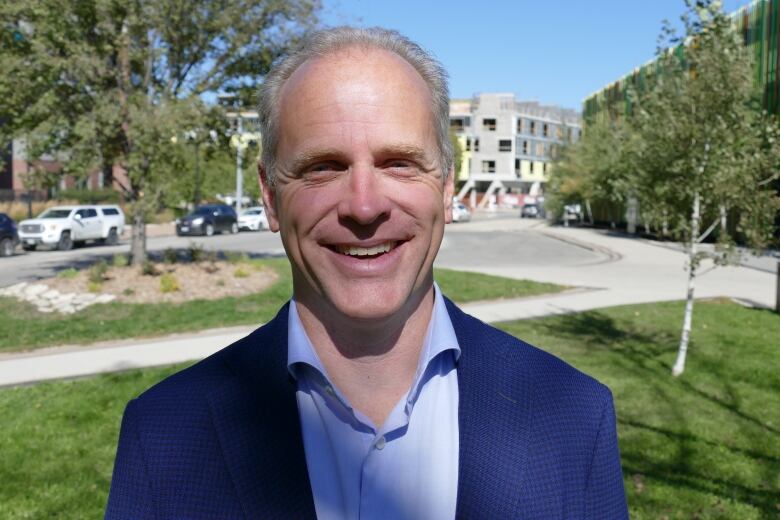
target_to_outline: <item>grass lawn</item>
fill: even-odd
[[[746,309],[731,303],[697,303],[694,311],[693,332],[686,371],[681,378],[670,377],[683,316],[683,303],[670,303],[622,307],[565,316],[501,324],[506,331],[553,352],[608,385],[615,396],[622,461],[632,519],[775,519],[780,517],[780,316],[767,311]]]
[[[32,305],[7,297],[0,297],[0,352],[65,344],[86,344],[92,342],[135,337],[147,337],[219,327],[242,325],[261,324],[271,319],[292,293],[291,273],[287,259],[263,259],[249,261],[259,267],[269,267],[277,271],[279,279],[272,287],[261,293],[238,297],[231,297],[214,300],[195,300],[180,304],[166,303],[144,304],[111,303],[95,305],[69,316],[39,313]],[[441,269],[436,269],[436,277],[444,293],[457,302],[527,296],[565,289],[557,285]]]
[[[683,304],[669,303],[621,307],[573,315],[501,324],[503,328],[558,355],[609,385],[614,390],[626,487],[632,519],[776,519],[780,510],[780,357],[778,351],[780,316],[764,311],[746,309],[730,303],[697,303],[687,372],[676,380],[669,375],[674,358]],[[76,381],[49,383],[0,391],[3,426],[0,431],[0,518],[100,518],[107,494],[122,410],[126,401],[181,367],[133,371]]]

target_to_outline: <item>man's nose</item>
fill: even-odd
[[[347,183],[338,208],[338,213],[340,218],[350,219],[361,225],[368,225],[388,215],[390,211],[390,201],[385,191],[387,187],[380,174],[371,166],[353,166],[347,174]]]

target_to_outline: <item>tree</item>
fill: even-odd
[[[645,213],[667,220],[672,234],[684,242],[687,252],[687,297],[678,353],[672,372],[676,377],[683,373],[691,334],[696,276],[706,257],[718,265],[734,261],[734,244],[738,240],[753,248],[765,248],[772,239],[774,221],[780,202],[771,184],[778,176],[780,157],[778,122],[761,108],[760,97],[754,85],[750,56],[718,2],[713,0],[686,0],[687,10],[682,19],[686,34],[679,38],[667,23],[663,29],[657,67],[647,89],[634,95],[635,103],[631,120],[635,137],[632,141],[629,179]],[[715,232],[717,247],[710,253],[701,250],[699,244]]]
[[[578,142],[564,146],[559,151],[552,166],[547,209],[560,215],[565,205],[583,202],[591,222],[593,220],[591,208],[592,202],[607,205],[624,201],[629,190],[627,186],[625,152],[630,135],[627,131],[624,120],[600,118],[593,121],[586,128]]]
[[[89,0],[63,3],[50,0],[32,0],[25,2],[4,2],[0,8],[0,118],[6,122],[0,131],[2,139],[25,135],[30,155],[55,154],[62,160],[65,172],[83,177],[98,168],[109,171],[115,164],[125,170],[128,181],[120,186],[133,208],[132,263],[140,264],[146,259],[145,214],[157,206],[172,175],[180,175],[173,166],[181,159],[182,147],[171,147],[170,138],[191,126],[204,126],[211,110],[202,99],[220,90],[247,92],[268,69],[272,61],[316,21],[319,0],[190,0],[152,1]]]

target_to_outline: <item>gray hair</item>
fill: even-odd
[[[282,88],[291,75],[308,60],[325,56],[350,47],[374,48],[391,52],[405,60],[418,72],[429,88],[432,101],[432,114],[437,136],[441,165],[445,179],[453,163],[453,152],[449,137],[449,94],[446,71],[441,64],[420,46],[396,31],[376,27],[363,29],[344,26],[314,32],[307,36],[298,47],[273,66],[260,89],[260,100],[258,109],[262,135],[262,152],[261,159],[270,185],[275,185],[276,150],[278,142],[278,123],[279,99]]]

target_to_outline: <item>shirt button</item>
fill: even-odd
[[[384,436],[382,436],[376,441],[375,446],[377,450],[381,450],[385,447],[386,443],[386,440]]]
[[[327,393],[333,396],[335,395],[335,391],[333,387],[331,385],[327,385],[325,388]]]

